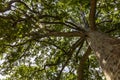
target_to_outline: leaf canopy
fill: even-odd
[[[61,77],[61,80],[76,80],[77,78],[77,72],[78,64],[80,63],[83,56],[87,49],[88,45],[84,37],[79,36],[79,37],[73,36],[64,36],[68,34],[66,33],[80,31],[84,32],[83,28],[84,29],[86,30],[89,26],[89,21],[88,21],[90,10],[90,1],[88,0],[1,0],[0,3],[0,61],[0,70],[0,74],[4,76],[7,75],[6,79],[9,80],[13,80],[17,79],[22,80],[59,80]],[[120,1],[118,0],[100,0],[97,2],[96,17],[96,23],[97,29],[111,36],[118,37],[120,36],[120,26],[119,28],[120,20]],[[85,63],[84,68],[84,80],[103,80],[104,77],[97,61],[94,54],[91,54]],[[55,35],[59,35],[61,34],[56,34],[57,32],[61,32],[63,36],[61,37],[54,36]],[[47,35],[53,34],[53,36],[49,36]],[[52,33],[55,32],[54,34]]]

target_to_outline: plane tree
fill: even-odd
[[[0,60],[1,58],[0,65],[0,70],[1,70],[0,74],[4,76],[9,80],[13,79],[26,80],[72,80],[102,80],[106,78],[108,80],[120,80],[120,39],[118,39],[120,35],[120,19],[119,21],[120,15],[120,0],[98,0],[100,1],[93,0],[87,1],[89,0],[9,0],[11,1],[5,0],[0,1]]]

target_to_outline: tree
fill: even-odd
[[[120,22],[119,18],[120,8],[120,0],[100,0],[96,2],[96,0],[65,0],[13,0],[9,1],[5,0],[0,2],[0,8],[0,55],[1,63],[0,67],[1,71],[1,75],[8,75],[7,79],[9,80],[13,79],[28,80],[73,80],[96,80],[94,79],[100,80],[104,79],[103,72],[107,80],[120,80],[120,39],[118,39],[120,34],[120,30],[119,26]],[[99,64],[101,67],[100,69]]]

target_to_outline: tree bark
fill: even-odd
[[[107,80],[120,80],[120,40],[115,38],[110,37],[107,35],[106,35],[103,33],[95,31],[90,31],[89,33],[88,31],[87,37],[88,35],[87,40],[92,49],[95,53],[102,69],[103,69],[103,73],[104,73]]]
[[[77,75],[77,80],[84,80],[84,70],[85,62],[87,61],[88,57],[91,53],[91,50],[90,45],[87,50],[80,61],[77,72],[78,76]]]

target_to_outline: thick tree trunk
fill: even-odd
[[[113,38],[108,36],[103,33],[95,31],[91,31],[86,35],[88,35],[88,39],[87,37],[88,42],[92,49],[95,53],[100,64],[100,65],[102,68],[107,80],[120,80],[120,40],[118,39]]]

